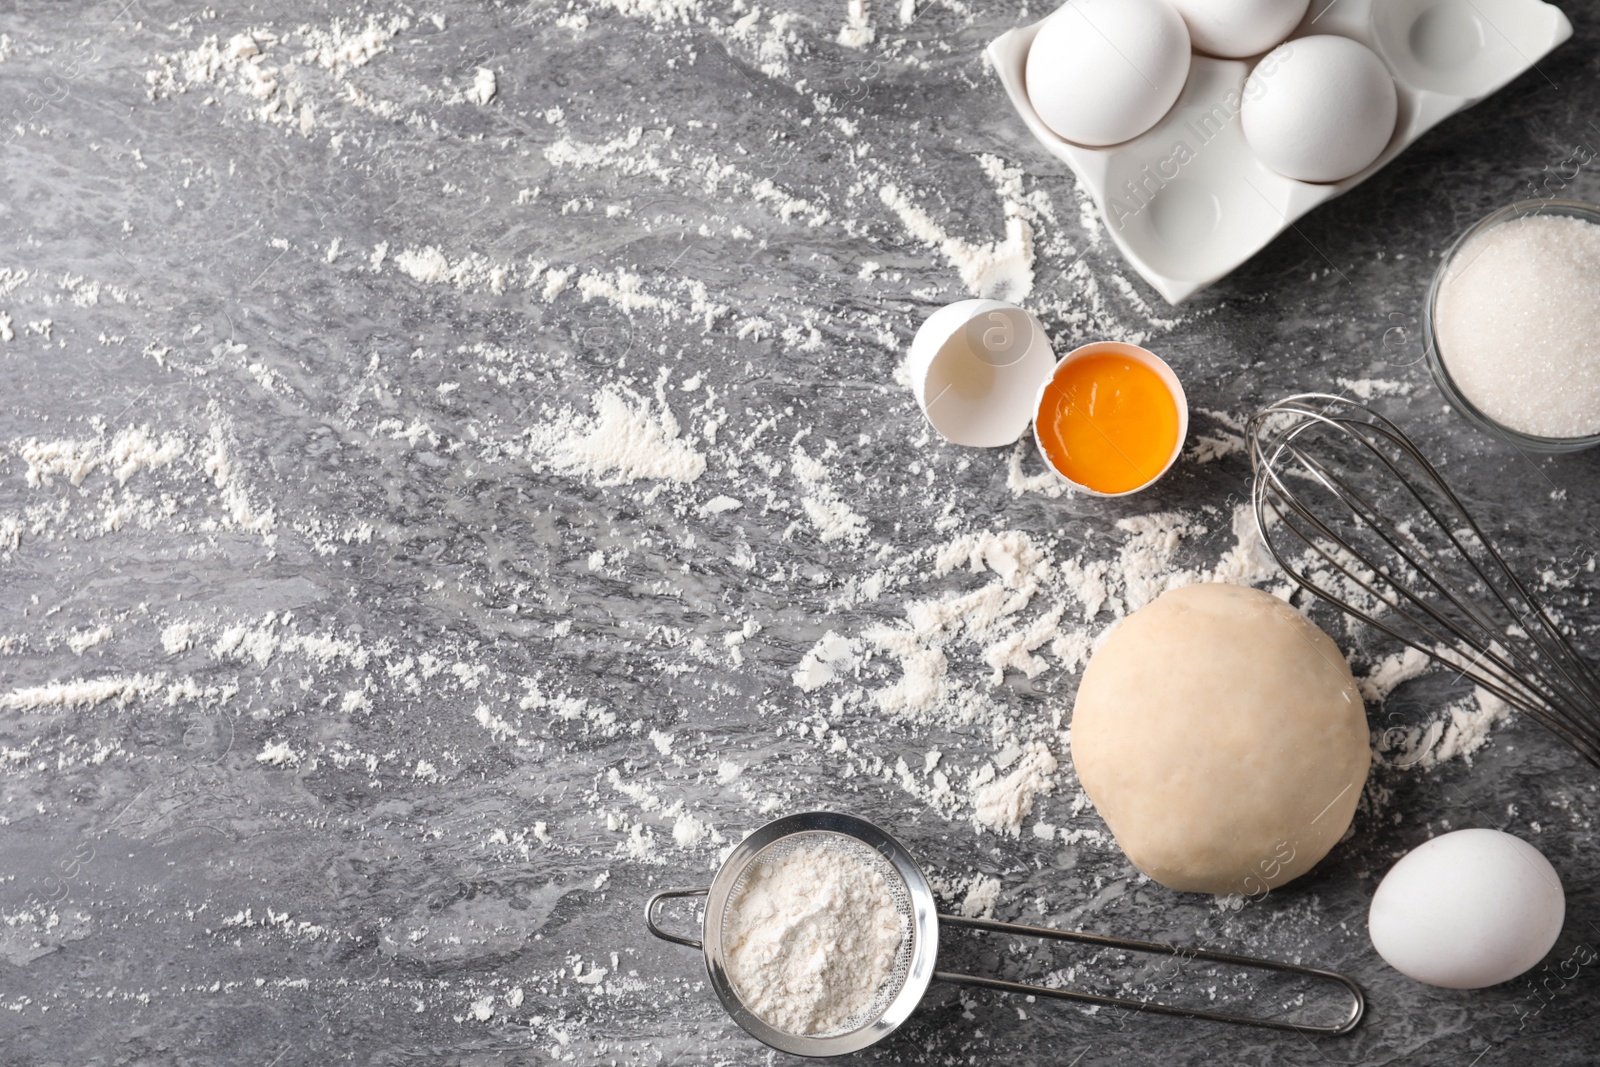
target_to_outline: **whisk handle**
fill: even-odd
[[[660,891],[651,896],[645,906],[645,922],[650,932],[659,939],[697,950],[702,950],[702,941],[676,935],[662,928],[656,920],[656,913],[659,905],[667,900],[694,897],[704,897],[710,892],[708,887],[674,888]]]
[[[1081,932],[1060,930],[939,914],[940,925],[1095,945],[1123,950],[1176,957],[1186,961],[1193,959],[1294,974],[1339,983],[1353,1000],[1346,1018],[1334,1025],[1315,1024],[1205,1010],[1014,982],[1002,979],[935,970],[933,978],[955,984],[981,987],[1007,992],[1190,1018],[1306,1033],[1337,1035],[1347,1033],[1359,1023],[1365,1011],[1364,994],[1352,979],[1334,972],[1276,961]]]

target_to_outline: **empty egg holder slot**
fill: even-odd
[[[1276,173],[1258,159],[1245,141],[1239,116],[1247,77],[1258,60],[1224,60],[1195,53],[1186,83],[1174,107],[1150,130],[1124,144],[1092,149],[1063,140],[1042,123],[1027,97],[1024,74],[1027,55],[1043,21],[1005,33],[986,50],[1012,103],[1037,139],[1070,167],[1091,194],[1111,236],[1129,263],[1171,304],[1181,303],[1237,268],[1313,208],[1359,185],[1440,121],[1484,99],[1526,71],[1573,34],[1571,24],[1559,9],[1541,0],[1317,0],[1289,40],[1320,34],[1340,34],[1366,45],[1387,65],[1397,87],[1398,113],[1394,135],[1374,164],[1350,178],[1327,184],[1304,183]]]

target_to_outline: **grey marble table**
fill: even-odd
[[[0,362],[0,1062],[8,1064],[742,1064],[778,1061],[720,1012],[694,953],[647,938],[640,905],[657,887],[705,883],[732,842],[773,815],[826,806],[874,818],[915,849],[950,909],[1309,961],[1350,972],[1370,994],[1369,1018],[1353,1036],[1321,1040],[936,989],[904,1030],[859,1060],[918,1064],[1585,1064],[1600,1056],[1600,970],[1575,964],[1600,937],[1595,774],[1531,723],[1510,718],[1464,755],[1424,733],[1471,695],[1436,673],[1407,681],[1370,709],[1380,756],[1351,835],[1302,881],[1247,905],[1173,893],[1137,876],[1077,788],[1065,726],[1085,642],[1164,582],[1224,574],[1249,478],[1236,424],[1262,402],[1304,388],[1356,391],[1415,431],[1515,557],[1592,639],[1597,458],[1523,456],[1449,414],[1422,365],[1416,312],[1440,250],[1477,216],[1539,188],[1599,199],[1598,145],[1600,9],[1571,0],[1576,38],[1490,100],[1438,127],[1371,182],[1323,207],[1191,305],[1171,309],[1123,264],[1068,173],[1032,141],[981,58],[986,41],[1043,13],[1020,3],[662,0],[410,4],[0,1]],[[960,450],[930,437],[897,369],[916,326],[934,307],[978,292],[1006,295],[1035,311],[1059,349],[1100,336],[1142,340],[1179,368],[1196,412],[1190,453],[1157,489],[1113,504],[1050,494],[1028,449]],[[1393,859],[1435,833],[1498,826],[1536,842],[1567,883],[1567,927],[1544,972],[1485,992],[1430,990],[1390,971],[1367,942],[1364,908]],[[1138,988],[1139,975],[1109,956],[954,938],[948,964],[1101,988]],[[1396,649],[1320,614],[1363,675]],[[1284,1005],[1243,980],[1195,976],[1188,995]],[[928,613],[970,594],[962,617],[929,624]],[[1257,553],[1235,576],[1274,586]]]

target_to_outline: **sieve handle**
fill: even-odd
[[[700,888],[676,888],[660,891],[650,897],[645,907],[645,921],[650,932],[657,938],[697,950],[702,950],[702,942],[698,940],[682,937],[663,929],[656,921],[656,910],[662,902],[673,899],[696,897],[705,897],[709,892],[709,888]]]
[[[939,914],[940,925],[1052,940],[1076,942],[1128,951],[1142,952],[1296,974],[1337,983],[1348,992],[1353,1000],[1348,1016],[1337,1025],[1313,1024],[1203,1010],[1070,990],[1066,990],[959,973],[936,971],[932,977],[947,982],[1002,991],[1182,1017],[1299,1032],[1338,1035],[1352,1031],[1364,1014],[1365,1002],[1361,988],[1348,977],[1334,972],[1282,962],[1107,936]]]

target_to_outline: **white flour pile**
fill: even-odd
[[[706,459],[681,437],[678,423],[662,397],[657,410],[653,412],[647,400],[618,388],[605,388],[593,396],[594,416],[589,418],[569,410],[560,413],[528,434],[536,452],[542,455],[552,469],[565,474],[588,475],[600,486],[616,486],[643,479],[693,483],[705,469]]]
[[[726,943],[727,971],[740,1000],[771,1025],[796,1035],[826,1034],[846,1029],[870,1007],[892,970],[907,935],[879,859],[860,846],[830,842],[802,846],[755,868],[731,908]]]

